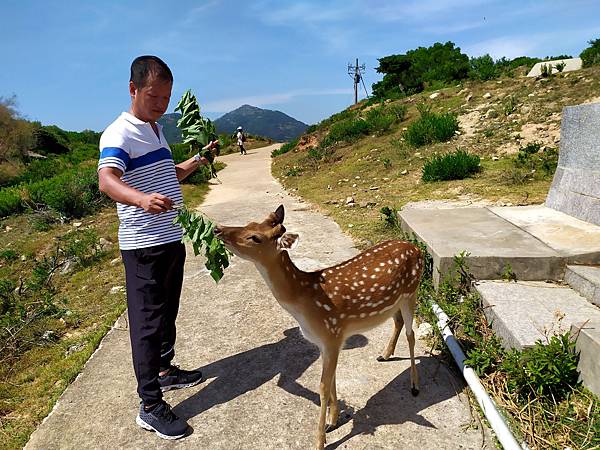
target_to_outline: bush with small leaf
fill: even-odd
[[[404,137],[407,143],[414,147],[418,147],[432,143],[448,141],[454,136],[459,127],[456,115],[449,113],[433,113],[430,108],[423,103],[417,107],[420,113],[420,118],[410,124],[404,134]]]
[[[423,167],[422,176],[422,180],[426,182],[463,179],[472,176],[480,171],[480,160],[479,156],[467,152],[459,148],[454,152],[441,155],[435,155],[427,160]]]
[[[298,138],[295,139],[287,143],[282,145],[279,149],[276,149],[271,152],[271,157],[275,157],[289,152],[297,147],[299,140]]]

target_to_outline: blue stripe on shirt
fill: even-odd
[[[122,163],[126,168],[130,162],[130,157],[125,151],[120,148],[116,147],[106,147],[101,150],[100,159],[101,161],[103,158],[112,157],[117,158],[124,162]]]
[[[162,147],[160,149],[147,153],[140,157],[131,159],[130,163],[127,167],[127,170],[130,171],[164,160],[172,160],[172,156],[170,151],[166,148]]]

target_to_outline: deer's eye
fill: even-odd
[[[256,235],[252,235],[247,238],[249,240],[251,240],[256,243],[261,243],[261,241]]]

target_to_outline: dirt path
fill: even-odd
[[[178,338],[176,362],[185,368],[202,366],[207,381],[194,388],[168,392],[165,397],[179,415],[185,417],[194,429],[193,434],[177,442],[164,441],[138,427],[134,421],[138,405],[125,320],[121,319],[104,340],[81,374],[63,395],[52,413],[32,436],[27,449],[111,449],[122,448],[235,449],[311,449],[318,418],[318,387],[321,366],[317,349],[302,338],[294,321],[277,303],[252,264],[235,258],[218,286],[212,281],[201,260],[188,251],[182,303],[178,321]],[[391,323],[351,339],[341,355],[337,373],[338,395],[342,402],[346,423],[328,435],[328,448],[361,449],[470,449],[493,448],[487,433],[476,427],[465,394],[458,394],[463,384],[434,358],[428,355],[424,344],[417,341],[418,368],[421,379],[421,394],[415,398],[410,395],[408,349],[403,335],[397,349],[398,360],[379,364],[375,359],[384,346],[392,327]],[[222,158],[229,166],[219,174],[223,184],[214,185],[200,210],[218,222],[233,225],[261,219],[280,204],[286,207],[286,229],[300,234],[300,244],[291,256],[302,268],[314,268],[338,262],[356,253],[350,240],[333,221],[314,211],[306,204],[288,195],[270,175],[270,152],[273,147],[249,151],[248,156],[230,155]]]

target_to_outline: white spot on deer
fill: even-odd
[[[366,256],[371,256],[371,254],[370,253],[366,253]]]
[[[377,276],[373,274],[373,276],[372,274],[370,278],[372,279],[376,279],[377,277]]]
[[[385,263],[383,262],[381,262],[379,263],[380,267],[384,267],[385,265]]]
[[[379,314],[379,311],[373,311],[369,313],[369,316],[373,316]]]
[[[323,308],[327,311],[331,311],[331,307],[329,305],[325,304],[324,303]]]
[[[374,287],[372,287],[368,290],[371,292],[375,292],[376,290],[376,288]]]
[[[333,318],[330,318],[330,322],[331,320],[332,325],[336,325],[337,323],[337,319],[335,317],[331,317]]]
[[[412,275],[415,276],[417,272],[416,273],[416,269],[413,269],[411,272]]]
[[[371,298],[371,296],[367,296],[365,299],[365,300],[369,301]]]
[[[296,274],[294,272],[293,275],[292,274],[294,280],[298,279],[297,278]]]
[[[380,268],[378,267],[374,269],[376,273],[377,272],[380,272]]]
[[[366,313],[362,313],[358,316],[361,318],[362,318],[366,317]]]
[[[344,319],[346,316],[346,314],[345,313],[341,313],[340,315],[340,319]]]
[[[317,290],[319,288],[319,284],[315,283],[313,285],[313,289]]]

